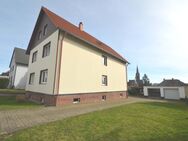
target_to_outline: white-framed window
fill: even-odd
[[[41,70],[40,75],[40,84],[46,84],[47,82],[48,74],[48,70],[46,68],[45,70]]]
[[[37,58],[37,51],[35,51],[32,56],[32,63],[35,62],[36,62]]]
[[[107,66],[107,56],[103,55],[102,56],[102,61],[103,65]]]
[[[44,37],[47,33],[48,27],[47,23],[44,27],[43,33]]]
[[[107,86],[108,82],[107,77],[107,75],[102,75],[102,84],[103,86]]]
[[[38,35],[38,39],[39,41],[42,37],[42,31],[39,31]]]
[[[50,50],[51,42],[47,43],[47,44],[43,46],[43,55],[42,56],[43,58],[50,55]]]
[[[34,84],[34,81],[35,73],[30,73],[29,82],[30,85]]]

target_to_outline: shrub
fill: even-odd
[[[7,88],[9,83],[9,79],[7,78],[0,78],[0,89],[6,89]]]
[[[129,88],[128,91],[129,95],[140,96],[144,95],[143,94],[142,90],[143,92],[142,88],[132,87],[134,88]]]

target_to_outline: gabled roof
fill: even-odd
[[[29,61],[29,55],[26,55],[26,50],[19,48],[15,47],[17,48],[14,48],[14,49],[11,60],[9,67],[10,67],[13,57],[14,53],[15,55],[15,63],[19,64],[28,65]]]
[[[58,28],[78,38],[86,42],[87,42],[92,45],[98,49],[107,53],[122,61],[126,63],[128,63],[129,62],[125,59],[119,54],[110,47],[97,39],[84,31],[82,31],[76,26],[64,19],[52,12],[46,8],[42,7],[41,11],[39,15],[39,19],[41,14],[41,13],[45,13],[54,25]],[[27,54],[31,49],[30,42],[27,50]],[[37,22],[39,21],[38,19]]]
[[[165,79],[157,86],[173,86],[171,87],[176,86],[183,86],[187,85],[183,82],[177,79]]]

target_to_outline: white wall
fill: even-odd
[[[160,89],[161,97],[164,97],[164,89],[167,88],[177,88],[179,90],[180,98],[185,98],[185,88],[183,87],[166,87],[152,86],[144,86],[144,96],[148,96],[148,88],[152,89],[153,87],[153,89],[158,88]]]
[[[27,80],[27,76],[28,66],[24,66],[24,65],[17,64],[15,70],[16,70],[15,73],[15,79],[14,84],[15,88],[20,89],[25,89]]]
[[[15,60],[15,54],[13,54],[10,66],[9,79],[9,83],[8,87],[10,88],[14,86],[15,74],[16,70],[15,72],[16,67]],[[14,69],[11,68],[15,67],[14,68]]]

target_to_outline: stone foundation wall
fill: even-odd
[[[118,100],[126,98],[128,98],[128,95],[126,91],[114,92],[103,92],[93,93],[75,94],[69,94],[65,95],[61,94],[57,95],[47,95],[47,94],[31,92],[27,91],[26,93],[26,97],[28,100],[47,105],[58,106],[71,104],[78,103],[87,103],[100,102],[105,101]]]

